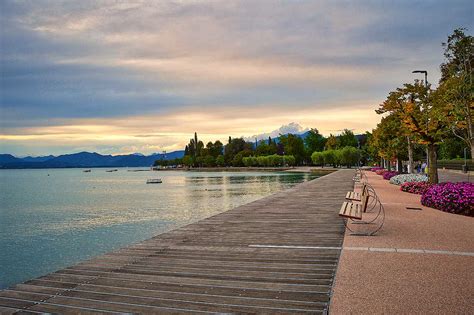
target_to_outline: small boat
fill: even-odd
[[[115,172],[119,170],[117,169],[113,169],[109,170],[106,170],[106,172]]]
[[[83,172],[91,172],[91,170],[89,169],[87,170],[83,170]]]
[[[159,177],[158,179],[148,179],[146,183],[149,184],[153,184],[162,183],[162,181]]]

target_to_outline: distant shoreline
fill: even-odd
[[[0,168],[0,170],[30,170],[75,169],[81,171],[91,169],[89,170],[105,171],[111,169],[118,169],[123,171],[126,170],[130,172],[143,172],[150,171],[150,172],[165,171],[209,172],[246,172],[250,171],[273,172],[294,172],[301,173],[324,172],[332,172],[338,169],[330,167],[325,168],[308,166],[306,167],[210,167],[188,168],[166,168],[153,170],[151,167],[118,167],[102,166],[90,167],[84,166],[86,167],[63,167],[41,168]]]

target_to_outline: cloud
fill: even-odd
[[[356,2],[290,1],[99,1],[1,1],[0,6],[0,85],[0,129],[2,150],[28,151],[69,150],[87,147],[120,152],[136,146],[148,152],[151,146],[170,148],[181,146],[195,130],[200,130],[211,140],[216,137],[262,134],[293,121],[304,126],[317,127],[321,132],[346,128],[371,129],[380,118],[372,112],[389,91],[414,78],[410,71],[421,67],[428,70],[430,83],[438,81],[442,52],[441,43],[454,28],[462,26],[473,29],[471,2],[463,0],[419,2],[360,1]]]
[[[277,136],[281,133],[299,133],[309,129],[303,126],[316,128],[325,135],[350,126],[357,132],[363,132],[372,128],[377,116],[372,107],[365,105],[374,101],[368,100],[352,103],[352,109],[341,112],[337,106],[316,112],[310,108],[287,108],[257,107],[249,109],[243,113],[232,113],[225,107],[215,107],[204,112],[197,109],[185,109],[165,114],[138,116],[128,116],[109,118],[81,118],[58,121],[49,126],[4,128],[0,134],[1,151],[24,155],[38,155],[46,153],[61,154],[85,150],[108,154],[118,154],[140,152],[148,154],[163,150],[170,151],[183,149],[195,131],[204,142],[219,140],[225,142],[229,136],[236,137],[242,136],[253,142],[256,136],[260,139]],[[290,116],[295,118],[295,122],[287,124]],[[274,130],[270,134],[267,130]]]

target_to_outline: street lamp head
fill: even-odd
[[[427,74],[427,71],[425,70],[415,70],[411,72],[414,73],[420,73]]]

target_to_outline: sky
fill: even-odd
[[[182,149],[196,131],[204,142],[231,137],[263,137],[281,132],[299,132],[316,127],[323,135],[336,134],[346,127],[357,133],[373,129],[381,119],[374,111],[391,90],[422,76],[410,73],[416,69],[428,70],[428,81],[435,85],[439,79],[439,66],[443,61],[442,43],[455,28],[464,27],[473,30],[473,1],[276,1],[45,1],[14,1],[0,0],[0,84],[0,153],[10,153],[18,156],[56,154],[90,151],[105,154],[149,153]]]

